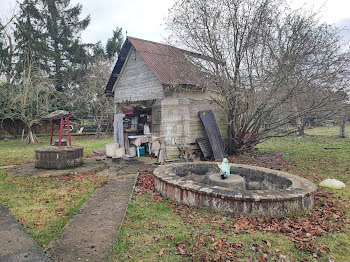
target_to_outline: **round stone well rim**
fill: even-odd
[[[224,198],[237,201],[244,201],[263,202],[268,201],[270,202],[295,200],[299,198],[309,196],[317,190],[317,186],[313,183],[305,178],[281,171],[256,166],[240,164],[232,164],[233,167],[254,170],[277,175],[286,178],[292,182],[291,186],[285,189],[259,190],[250,190],[245,192],[237,190],[222,190],[219,195],[212,188],[203,186],[194,181],[185,180],[175,174],[172,170],[176,167],[186,165],[195,165],[199,164],[216,165],[216,162],[188,162],[186,163],[175,163],[162,166],[155,169],[153,173],[157,179],[167,184],[186,190],[205,195]]]
[[[47,146],[49,147],[39,148],[35,149],[35,168],[52,169],[61,169],[71,167],[75,167],[79,165],[83,162],[83,151],[84,147],[80,146],[63,146],[59,147],[55,146]]]
[[[76,145],[70,146],[63,146],[59,147],[57,146],[51,145],[49,146],[35,149],[35,152],[41,153],[43,152],[47,153],[51,152],[53,153],[57,152],[72,151],[80,149],[85,149],[83,148],[85,147]]]

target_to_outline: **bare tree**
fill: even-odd
[[[55,92],[53,85],[48,79],[38,74],[38,72],[33,68],[31,64],[28,64],[21,79],[18,79],[18,84],[8,84],[2,91],[2,92],[6,99],[6,108],[4,108],[3,117],[9,119],[16,119],[20,120],[25,124],[27,131],[27,136],[26,141],[31,144],[35,144],[37,140],[32,128],[34,124],[38,124],[44,116],[48,114],[50,109],[50,104],[54,100]]]
[[[213,59],[203,60],[191,59],[211,80],[204,84],[212,94],[212,99],[223,109],[227,122],[227,150],[229,154],[251,149],[261,141],[280,135],[273,132],[275,129],[305,116],[322,113],[332,99],[347,86],[349,56],[344,51],[340,42],[338,30],[331,26],[319,23],[314,14],[301,11],[291,11],[282,0],[184,0],[176,2],[170,11],[167,24],[172,33],[169,41]]]
[[[101,127],[103,120],[113,115],[113,100],[105,96],[104,91],[104,87],[107,79],[108,79],[112,64],[111,60],[105,59],[101,57],[96,59],[91,65],[88,71],[83,78],[82,82],[78,88],[77,94],[76,96],[77,102],[89,104],[88,105],[95,120],[97,125],[96,137],[100,137],[101,133]]]

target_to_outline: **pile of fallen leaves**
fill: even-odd
[[[283,218],[276,218],[260,217],[256,218],[240,217],[230,217],[225,220],[211,221],[219,224],[220,229],[226,233],[236,234],[240,234],[244,233],[248,234],[256,231],[260,231],[276,233],[281,233],[285,235],[294,242],[297,249],[313,252],[317,250],[323,253],[329,251],[329,248],[323,245],[317,247],[314,240],[320,236],[333,232],[339,232],[344,229],[346,222],[345,213],[341,210],[341,206],[335,200],[331,193],[319,192],[315,194],[315,208],[307,215]],[[173,201],[168,202],[173,208],[173,213],[180,216],[188,223],[195,225],[201,219],[202,215],[193,208],[181,205]]]
[[[137,180],[137,186],[135,190],[135,193],[139,195],[141,195],[146,192],[155,192],[154,181],[155,183],[155,177],[152,170],[142,170],[141,172],[140,170]]]
[[[197,208],[186,206],[173,201],[167,201],[167,205],[172,207],[172,213],[181,216],[185,222],[191,224],[196,228],[200,228],[201,223],[205,222],[209,222],[214,225],[218,225],[219,229],[226,233],[235,234],[249,234],[258,231],[277,233],[285,234],[290,240],[294,242],[297,249],[312,252],[324,253],[330,251],[328,247],[324,245],[317,245],[315,239],[321,235],[339,232],[344,229],[346,222],[346,216],[342,209],[341,203],[342,199],[334,197],[333,194],[325,191],[320,191],[315,194],[315,207],[307,214],[299,216],[280,218],[257,217],[259,218],[237,217],[229,216],[223,220],[221,216],[214,213],[208,216],[204,216],[199,212]],[[163,200],[159,194],[155,193],[154,184],[154,176],[151,170],[141,171],[138,178],[136,194],[141,195],[147,192],[152,192],[153,200],[159,202]],[[193,256],[194,255],[183,252],[183,243],[179,243],[179,255]],[[214,239],[213,243],[220,241],[214,246],[218,246],[226,245],[225,239]],[[196,245],[200,245],[201,241],[199,239]],[[225,254],[226,257],[230,257],[230,254]],[[260,247],[256,246],[258,252]]]

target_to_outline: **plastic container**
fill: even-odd
[[[140,156],[146,155],[145,154],[145,147],[141,146],[139,149]]]

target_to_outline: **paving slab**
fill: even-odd
[[[18,165],[8,165],[6,166],[0,166],[0,170],[3,169],[7,169],[16,167]]]
[[[0,204],[0,262],[48,262],[50,261],[49,257],[45,253],[24,229],[20,223],[12,216],[2,204]]]
[[[98,162],[93,158],[85,158],[84,163],[79,166],[61,169],[50,169],[36,168],[34,163],[29,163],[15,166],[11,168],[7,171],[7,174],[18,177],[52,177],[69,176],[94,171],[99,171],[105,168],[105,164],[102,162]]]
[[[135,165],[136,166],[123,164],[115,165],[110,162],[109,167],[100,173],[109,177],[109,183],[95,191],[63,229],[61,233],[51,242],[47,250],[56,261],[64,262],[79,261],[109,261],[111,254],[112,248],[117,236],[124,217],[129,200],[130,200],[137,177],[137,171],[145,168],[145,164]],[[127,170],[131,172],[124,172]]]

